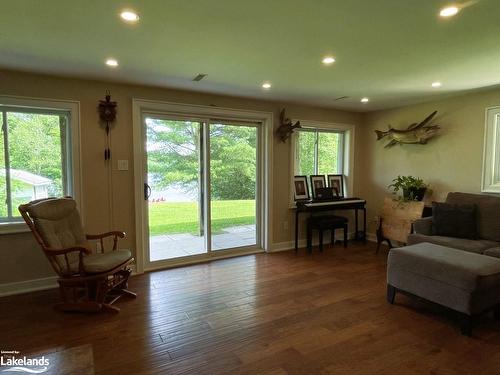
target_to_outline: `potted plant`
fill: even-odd
[[[393,192],[396,193],[402,189],[403,195],[403,199],[406,201],[422,201],[428,186],[421,178],[410,176],[398,176],[397,178],[393,179],[392,183],[388,187],[393,189]]]

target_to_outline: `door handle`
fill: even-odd
[[[146,183],[144,183],[144,199],[147,200],[148,200],[151,195],[151,193],[152,191],[150,186]]]

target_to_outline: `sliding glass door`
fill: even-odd
[[[148,199],[149,257],[151,262],[155,261],[206,253],[204,230],[204,217],[202,208],[203,192],[202,169],[202,150],[201,133],[203,124],[199,122],[170,120],[161,118],[146,117],[145,121],[147,141],[146,147],[147,159],[147,182],[145,186],[145,193]]]
[[[258,243],[258,228],[257,211],[259,170],[258,166],[259,128],[256,124],[233,124],[219,121],[201,120],[181,120],[162,115],[149,115],[144,117],[146,143],[145,164],[147,171],[144,192],[148,207],[147,222],[149,233],[149,263],[193,256],[201,257],[216,251],[253,247]]]
[[[212,250],[220,250],[256,244],[256,198],[257,176],[257,152],[258,128],[254,126],[212,123],[210,127],[210,153],[211,229],[212,237],[211,246]]]

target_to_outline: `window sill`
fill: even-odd
[[[21,233],[29,232],[30,231],[26,223],[22,222],[8,222],[6,223],[0,223],[0,235],[6,234]]]
[[[491,186],[484,187],[481,189],[481,193],[494,194],[500,194],[500,186],[496,185],[489,185]]]

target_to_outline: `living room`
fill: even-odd
[[[412,1],[254,2],[72,2],[7,1],[0,15],[0,105],[2,120],[1,194],[6,203],[0,210],[0,344],[3,371],[8,357],[48,358],[45,373],[392,373],[496,373],[500,324],[493,315],[495,297],[482,299],[470,331],[463,328],[464,311],[398,285],[394,304],[388,303],[387,263],[391,250],[385,246],[376,254],[377,233],[386,197],[395,198],[389,186],[398,175],[419,177],[428,186],[422,205],[432,211],[433,202],[446,202],[449,193],[458,192],[490,197],[500,192],[495,184],[498,164],[495,130],[500,102],[496,16],[500,4],[493,0],[451,2],[434,0],[419,5]],[[87,294],[81,308],[98,312],[61,311],[60,280],[69,276],[54,269],[40,222],[29,227],[18,209],[19,204],[54,195],[71,195],[85,234],[116,232],[117,247],[128,251],[119,271],[101,275],[118,276],[121,290],[131,292],[111,304],[98,302],[100,278],[78,284]],[[360,208],[334,212],[347,221],[348,230],[335,229],[337,241],[326,241],[321,252],[315,230],[310,253],[307,248],[307,213],[299,213],[293,178],[304,175],[308,198],[315,196],[311,177],[320,176],[330,185],[329,175],[341,176],[342,198],[362,201]],[[37,118],[54,116],[54,135],[59,141],[51,150],[60,181],[59,190],[44,190],[52,177],[37,150],[52,142],[20,113]],[[478,280],[486,273],[463,264],[438,263],[443,274],[457,275],[445,267],[465,269],[463,278]],[[415,140],[396,136],[410,130],[439,126],[436,134]],[[88,237],[92,253],[114,245],[113,238]],[[495,242],[496,226],[485,237],[481,220],[473,237]],[[196,142],[194,148],[179,140],[188,124]],[[31,188],[15,199],[15,188],[23,182]],[[484,256],[482,249],[488,271],[497,266],[495,256]],[[21,118],[32,133],[14,132]],[[473,202],[475,218],[481,216],[482,204]],[[436,262],[437,249],[421,262]],[[420,230],[416,219],[404,234]],[[435,116],[426,125],[421,122],[436,110]],[[388,134],[378,141],[375,130]],[[300,148],[311,140],[307,153]]]

